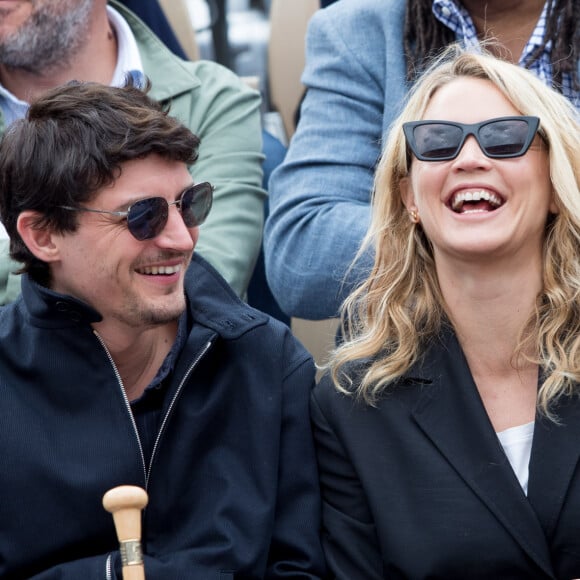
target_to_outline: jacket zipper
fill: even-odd
[[[183,388],[185,383],[195,368],[211,347],[213,342],[208,341],[196,357],[188,368],[179,385],[173,397],[159,429],[153,448],[146,476],[146,489],[148,486],[151,474],[151,470],[161,437],[177,400]]]
[[[106,345],[103,340],[97,332],[93,331],[104,350],[111,364],[119,386],[133,429],[139,448],[143,472],[144,480],[147,481],[147,471],[146,464],[141,442],[135,420],[131,409],[130,404],[123,385],[122,379],[114,361]]]
[[[98,333],[94,331],[95,335],[103,348],[112,367],[124,400],[138,444],[139,448],[145,481],[145,489],[149,488],[148,487],[153,461],[157,451],[160,439],[173,409],[186,381],[200,361],[207,352],[212,347],[212,342],[208,341],[188,368],[178,387],[178,388],[172,399],[168,409],[164,417],[155,441],[148,470],[147,469],[141,442],[135,420],[123,384],[122,379],[114,361],[106,345]],[[112,554],[109,554],[106,561],[105,572],[105,576],[106,580],[112,580]]]
[[[112,554],[107,555],[106,566],[106,580],[112,580]]]

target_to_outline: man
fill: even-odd
[[[390,126],[402,106],[409,88],[429,57],[456,40],[478,51],[481,39],[501,57],[529,68],[545,82],[556,87],[580,109],[580,36],[577,31],[580,20],[580,1],[563,0],[341,0],[315,14],[310,23],[307,38],[306,66],[302,80],[307,89],[298,126],[283,163],[273,174],[269,184],[269,216],[265,229],[264,246],[266,273],[274,296],[288,315],[308,319],[324,319],[336,316],[343,301],[353,288],[366,278],[374,261],[368,251],[351,267],[369,223],[374,170]]]
[[[234,73],[212,62],[186,62],[173,55],[134,14],[113,0],[107,5],[106,0],[38,0],[0,3],[0,131],[25,114],[29,101],[44,90],[72,80],[99,82],[116,86],[122,85],[127,73],[149,77],[152,83],[151,96],[164,103],[171,103],[171,112],[201,138],[198,161],[192,171],[195,181],[210,181],[215,187],[213,210],[206,223],[198,251],[214,265],[240,296],[244,295],[260,248],[265,193],[261,186],[261,161],[260,94],[248,88]],[[7,240],[4,247],[0,247],[0,303],[10,302],[19,292],[18,279],[8,275],[16,267],[7,261]]]
[[[210,212],[212,185],[193,181],[187,167],[196,157],[198,138],[136,87],[114,88],[94,83],[73,83],[45,92],[7,132],[0,144],[0,215],[10,238],[11,256],[22,264],[22,295],[0,310],[0,446],[4,463],[0,477],[0,577],[70,580],[120,578],[120,561],[112,520],[100,504],[105,491],[120,484],[139,485],[150,493],[143,523],[144,564],[148,579],[319,578],[325,573],[318,535],[320,510],[317,474],[308,416],[308,397],[315,378],[311,356],[293,339],[287,327],[244,304],[210,265],[195,253],[200,225]]]

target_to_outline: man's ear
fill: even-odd
[[[417,211],[417,207],[415,201],[414,193],[412,185],[410,176],[404,176],[399,181],[399,187],[402,201],[406,208],[408,212]]]
[[[46,226],[41,224],[42,213],[31,210],[25,210],[17,217],[17,230],[23,241],[31,253],[40,260],[47,263],[54,262],[60,259],[59,247],[54,243],[52,231]]]

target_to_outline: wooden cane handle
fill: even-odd
[[[123,565],[123,580],[145,580],[140,543],[141,537],[141,511],[147,505],[148,499],[146,491],[139,487],[126,485],[113,488],[106,492],[103,498],[103,507],[112,514],[119,543]]]

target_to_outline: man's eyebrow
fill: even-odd
[[[114,207],[116,208],[110,211],[120,212],[126,211],[134,204],[139,201],[150,198],[163,197],[162,195],[142,192],[143,193],[137,193],[132,196],[131,199],[124,202]],[[195,182],[192,182],[185,186],[175,195],[174,199],[177,200],[181,198],[185,192],[195,186]]]
[[[193,181],[190,183],[181,190],[176,198],[177,199],[178,199],[187,191],[196,185],[197,184]]]
[[[137,202],[147,198],[156,197],[160,197],[158,196],[143,194],[136,194],[136,196],[130,199],[115,206],[111,209],[104,210],[101,206],[97,207],[91,202],[85,203],[84,205],[92,209],[96,209],[113,212],[126,212],[133,205]]]
[[[144,196],[140,197],[137,197],[128,201],[127,201],[115,206],[114,207],[111,211],[118,212],[126,212],[132,205],[138,201],[147,197],[152,197],[150,196]]]

